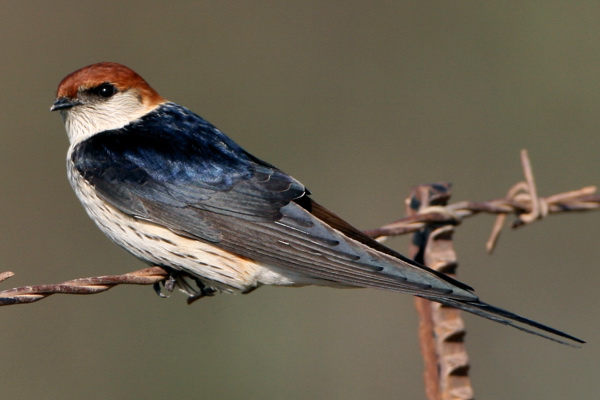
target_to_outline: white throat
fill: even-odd
[[[157,106],[148,106],[140,102],[139,98],[131,92],[124,92],[116,95],[109,100],[101,103],[79,105],[67,110],[60,110],[71,146],[75,145],[102,131],[118,129],[140,118],[153,110]]]

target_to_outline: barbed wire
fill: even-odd
[[[418,214],[404,218],[378,228],[363,231],[368,235],[381,241],[389,237],[410,233],[423,229],[427,224],[451,222],[458,225],[466,218],[482,213],[497,214],[497,218],[486,245],[487,251],[492,252],[496,245],[508,214],[514,214],[516,218],[511,227],[516,228],[533,222],[554,213],[591,211],[600,208],[600,197],[595,186],[589,186],[576,190],[561,193],[545,197],[539,197],[527,151],[521,150],[521,160],[526,181],[519,182],[510,188],[505,197],[485,202],[462,201],[445,206],[433,206],[422,209]]]
[[[448,223],[459,224],[463,219],[484,212],[498,215],[486,247],[490,252],[494,249],[508,214],[514,214],[516,218],[512,225],[514,228],[531,223],[550,214],[566,212],[589,211],[600,208],[600,195],[596,193],[596,187],[590,186],[577,190],[561,193],[546,197],[539,197],[527,153],[524,149],[520,154],[526,180],[511,187],[505,197],[485,202],[462,201],[445,206],[433,206],[424,208],[416,215],[404,218],[378,228],[364,231],[368,235],[382,241],[388,237],[410,233],[419,230],[432,223]],[[106,291],[117,285],[156,285],[171,278],[173,273],[160,267],[151,267],[120,275],[111,275],[76,279],[56,284],[31,285],[0,291],[0,306],[31,303],[35,302],[54,294],[94,294]],[[0,273],[0,282],[12,277],[13,272]],[[172,290],[172,285],[166,285],[168,290]]]

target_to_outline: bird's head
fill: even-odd
[[[107,62],[101,62],[84,67],[66,76],[58,86],[56,99],[52,106],[50,111],[59,111],[63,119],[71,144],[76,144],[102,131],[120,128],[141,117],[166,101],[139,75],[127,67],[117,63]]]

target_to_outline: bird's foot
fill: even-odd
[[[187,302],[188,305],[204,297],[211,297],[215,295],[218,291],[214,287],[206,286],[200,279],[196,278],[191,278],[195,281],[197,288],[196,292],[187,291],[188,295]],[[187,280],[186,283],[187,285]]]
[[[169,269],[169,274],[168,278],[154,284],[153,287],[158,296],[164,298],[168,298],[175,288],[179,288],[180,290],[188,295],[187,303],[190,304],[204,297],[214,296],[217,292],[216,288],[205,285],[199,278],[188,275],[184,272]],[[166,290],[168,294],[164,294]]]

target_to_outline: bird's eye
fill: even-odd
[[[96,95],[101,97],[108,98],[112,96],[116,93],[117,93],[117,90],[115,86],[109,83],[104,83],[96,87],[91,90],[92,94]]]

